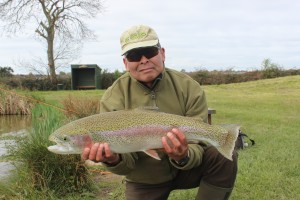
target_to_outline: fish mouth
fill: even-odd
[[[52,135],[50,135],[48,139],[50,141],[55,143],[55,145],[49,146],[47,148],[49,151],[58,154],[63,154],[61,155],[70,154],[81,154],[83,151],[83,149],[71,143],[64,141],[63,141],[60,139],[54,134]]]
[[[81,154],[82,152],[82,150],[80,149],[69,146],[61,145],[58,144],[54,145],[47,147],[48,150],[54,153],[59,154],[65,155],[66,154]]]
[[[80,154],[82,153],[82,149],[80,149],[70,145],[59,144],[55,144],[57,145],[53,145],[46,148],[51,152],[58,154],[64,155],[69,154]]]

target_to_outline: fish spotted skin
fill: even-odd
[[[163,148],[161,138],[174,128],[177,128],[185,134],[188,143],[196,143],[200,141],[208,142],[217,148],[222,155],[232,161],[232,154],[238,134],[240,126],[236,124],[220,126],[210,125],[194,118],[171,114],[146,109],[134,109],[132,110],[126,110],[102,113],[76,120],[63,126],[50,135],[49,140],[58,144],[47,147],[52,152],[60,154],[81,154],[85,147],[91,147],[93,143],[100,142],[104,142],[108,143],[112,151],[116,153],[125,153],[143,151],[154,158],[159,159],[157,156],[152,154],[149,150]]]

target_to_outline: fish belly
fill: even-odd
[[[159,149],[163,147],[161,139],[172,129],[172,126],[154,126],[151,125],[147,126],[140,126],[114,131],[107,131],[100,133],[101,140],[108,143],[112,151],[116,153],[125,153],[143,151],[150,149]],[[97,133],[93,138],[94,141],[98,141]]]

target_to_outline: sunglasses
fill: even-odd
[[[150,47],[135,49],[130,51],[125,55],[128,61],[131,62],[137,62],[141,60],[142,56],[144,56],[148,59],[149,59],[157,55],[158,55],[159,49],[158,47],[154,46],[155,47]]]

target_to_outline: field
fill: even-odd
[[[207,97],[209,107],[216,109],[217,113],[213,115],[212,120],[213,124],[227,124],[231,123],[240,124],[243,132],[247,134],[256,141],[255,145],[239,151],[239,170],[235,188],[231,197],[234,200],[267,200],[271,199],[286,200],[293,200],[300,199],[300,150],[298,142],[300,141],[300,76],[290,76],[290,77],[262,80],[258,81],[235,84],[203,86]],[[104,91],[95,90],[91,91],[68,91],[46,92],[32,92],[32,94],[41,98],[47,102],[59,105],[58,101],[66,97],[71,94],[80,97],[101,97]],[[99,186],[106,192],[101,192],[101,197],[96,198],[111,199],[124,199],[123,184],[119,181],[113,181],[100,181]],[[182,191],[175,191],[171,193],[169,200],[185,200],[193,199],[196,192],[196,189]]]
[[[289,77],[259,81],[238,84],[234,84],[206,87],[209,106],[216,109],[217,113],[214,117],[214,123],[238,123],[242,125],[242,130],[256,141],[256,145],[245,150],[239,151],[239,171],[235,189],[232,198],[233,199],[300,199],[300,154],[298,142],[300,138],[300,76]]]

